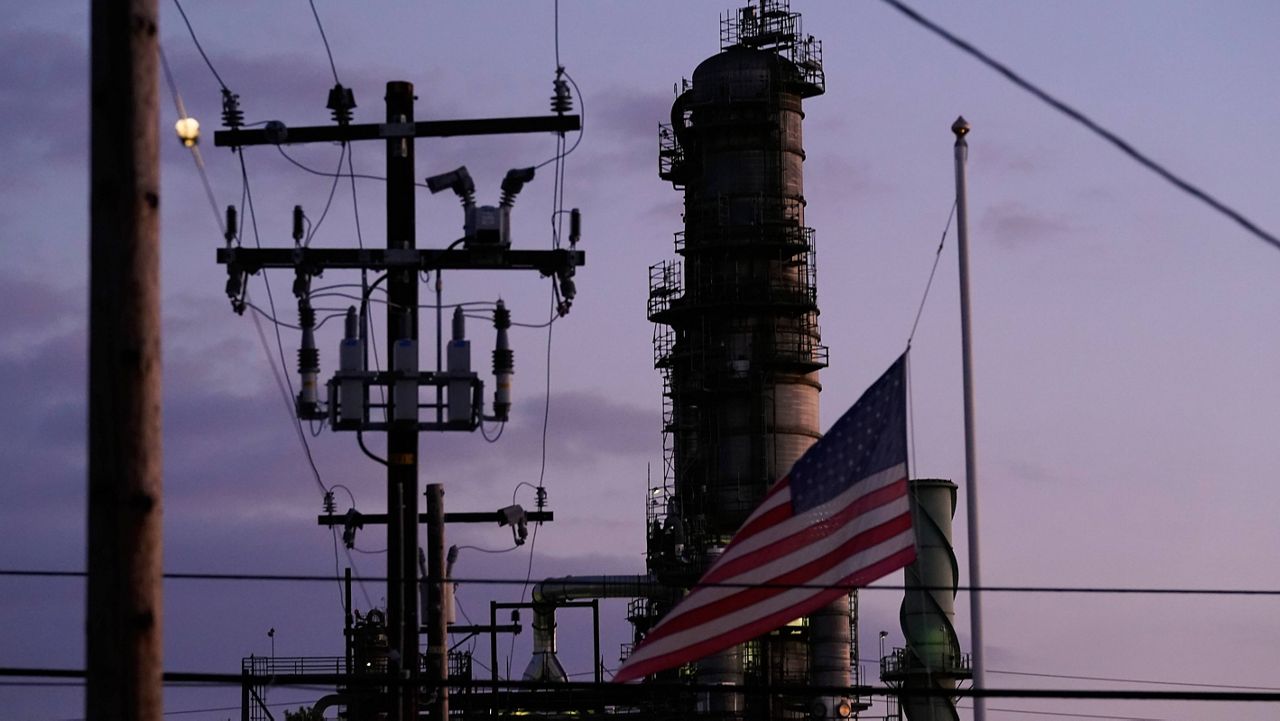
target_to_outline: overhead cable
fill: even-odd
[[[333,56],[323,25],[317,11],[314,0],[308,0],[314,17],[321,36],[333,75],[335,83],[340,83]]]
[[[179,0],[174,0],[174,3],[178,10],[187,28],[197,50],[208,68],[220,86],[222,90],[229,92],[229,88],[215,68],[199,41],[194,29]]]
[[[225,236],[226,232],[221,211],[214,194],[197,141],[187,144],[198,173],[221,235]],[[187,111],[162,45],[158,45],[158,51],[164,75],[172,97],[177,115],[180,121],[190,118]]]
[[[1078,110],[1046,92],[1008,67],[919,13],[900,0],[882,0],[887,4],[1001,75],[1016,85],[1088,129],[1111,144],[1123,153],[1186,193],[1202,202],[1232,220],[1259,239],[1280,250],[1280,238],[1264,230],[1242,214],[1193,184],[1177,175],[1135,148],[1132,144],[1088,117]]]
[[[1122,595],[1256,597],[1280,597],[1280,589],[1145,587],[1063,586],[985,586],[978,588],[961,585],[954,588],[959,591],[978,591],[986,593],[1052,594],[1057,595]],[[216,581],[312,582],[333,582],[336,577],[320,574],[221,573],[207,572],[165,572],[162,577],[169,580]],[[699,583],[707,588],[830,589],[846,588],[862,592],[903,591],[907,588],[900,584],[877,584],[869,586],[847,586],[838,584],[768,583]],[[88,576],[86,571],[30,569],[0,569],[0,577],[63,578],[80,578]],[[425,577],[426,582],[441,582],[468,583],[478,585],[521,585],[527,583],[524,578],[443,578]],[[930,591],[950,591],[952,587],[913,586],[911,590]],[[366,582],[385,581],[386,577],[367,577]],[[609,582],[603,581],[598,585],[609,586]]]
[[[895,687],[743,684],[733,685],[685,683],[678,681],[655,681],[644,684],[621,684],[568,681],[554,684],[550,688],[566,691],[602,691],[615,695],[641,696],[666,691],[780,694],[791,692],[819,695],[830,694],[916,698],[944,697],[1109,700],[1184,701],[1280,703],[1280,693],[1235,691],[1171,691],[1139,689],[1107,690],[1087,689],[949,688],[907,688]],[[422,677],[411,679],[379,674],[307,673],[277,673],[271,675],[272,686],[287,687],[310,686],[331,681],[357,687],[373,688],[410,684],[430,688],[441,685],[456,688],[499,688],[546,691],[549,687],[545,681],[496,681],[454,678],[439,681]],[[242,686],[247,676],[240,673],[197,672],[171,672],[163,673],[164,685],[195,684],[219,686]],[[51,668],[0,667],[0,677],[82,679],[87,675],[84,669]]]

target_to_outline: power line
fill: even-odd
[[[1123,595],[1253,597],[1280,597],[1280,589],[1140,587],[1040,586],[985,586],[978,588],[963,585],[955,587],[958,591],[979,591],[985,593],[1053,594],[1058,595]],[[165,572],[162,577],[169,580],[210,581],[311,582],[333,582],[336,577],[322,574],[222,573],[202,572]],[[847,589],[861,592],[904,591],[906,587],[899,584],[880,584],[858,587],[834,584],[770,583],[705,583],[700,585],[710,588],[767,589]],[[81,578],[87,575],[86,571],[30,569],[0,569],[0,577],[63,578]],[[525,578],[447,578],[424,577],[425,581],[481,585],[521,585],[526,583]],[[912,591],[952,590],[952,586],[939,587],[913,586]],[[363,580],[370,582],[385,581],[386,577],[370,577]],[[606,586],[610,585],[606,580],[597,585]]]
[[[995,708],[988,707],[986,710],[991,712],[1010,713],[1067,718],[1097,719],[1119,721],[1166,721],[1158,717],[1117,716],[1113,715],[1060,712],[1021,709]],[[971,709],[973,706],[961,705],[956,708]]]
[[[335,82],[340,84],[340,82],[327,36],[315,5],[314,0],[308,0],[323,42]]]
[[[267,310],[261,308],[255,304],[246,300],[244,304],[267,320],[280,326],[281,327],[293,330],[301,330],[300,326],[288,323],[271,316]],[[324,326],[329,321],[341,317],[345,317],[346,311],[342,309],[332,308],[328,309],[316,308],[317,311],[322,311],[328,310],[329,312],[318,320],[314,327],[318,329]]]
[[[273,295],[265,271],[262,277],[267,291],[270,309],[270,314],[249,303],[254,311],[265,316],[272,321],[284,374],[283,379],[276,369],[265,337],[256,315],[252,316],[255,328],[268,358],[269,366],[279,388],[312,472],[317,483],[327,496],[328,490],[324,485],[304,433],[292,405],[292,385],[289,377],[279,330],[282,323],[278,320]],[[242,208],[241,217],[244,218],[243,207],[247,204],[256,245],[261,246],[244,155],[241,151],[238,155],[243,185],[241,202]],[[231,92],[219,74],[201,45],[192,25],[179,0],[173,0],[200,55],[222,89],[224,96],[230,96]],[[226,234],[229,229],[223,228],[222,221],[198,147],[191,145],[192,154],[220,229]],[[167,60],[161,51],[162,63],[179,115],[186,117],[185,109]],[[336,185],[336,180],[328,198],[330,204]],[[335,546],[335,572],[337,568],[338,555]],[[324,208],[327,215],[329,203]]]
[[[284,400],[287,411],[294,426],[315,481],[324,495],[328,493],[328,489],[323,482],[305,434],[293,404],[294,392],[285,357],[279,325],[273,325],[280,364],[283,371],[283,380],[288,392]],[[247,204],[248,214],[254,235],[255,246],[261,248],[260,238],[247,170],[243,151],[238,153],[243,185],[243,197],[242,204]],[[262,275],[268,298],[271,315],[274,319],[277,314],[267,272],[263,270]],[[261,327],[257,326],[260,338],[264,343],[264,350],[271,354],[265,347],[265,341],[262,337]],[[275,374],[274,361],[269,362]],[[277,376],[278,385],[282,378]],[[256,326],[258,320],[253,316]]]
[[[226,233],[221,213],[206,170],[202,155],[196,142],[187,145],[200,178],[207,198],[209,202],[217,225],[222,235]],[[173,73],[162,45],[158,45],[158,53],[160,58],[164,76],[171,94],[179,120],[185,120],[190,117],[187,112]]]
[[[569,681],[550,685],[541,681],[450,679],[438,682],[423,678],[414,680],[373,674],[316,673],[298,674],[280,673],[271,675],[273,687],[310,687],[331,682],[356,686],[379,687],[412,683],[427,688],[442,685],[457,688],[503,688],[527,690],[608,691],[620,694],[646,694],[670,690],[703,692],[784,694],[798,692],[815,695],[844,694],[863,696],[893,696],[905,698],[927,698],[938,697],[1176,701],[1280,703],[1280,693],[1243,691],[1162,691],[1139,689],[1107,690],[1100,689],[922,688],[744,684],[731,686],[661,681],[642,684],[622,684]],[[189,685],[239,686],[246,680],[243,674],[208,672],[164,672],[163,681],[166,686]],[[0,667],[0,677],[67,679],[85,679],[84,669],[54,668]]]
[[[1090,676],[1045,672],[1035,672],[988,669],[988,673],[1000,675],[1020,676],[1074,680],[1098,681],[1112,683],[1130,683],[1190,687],[1222,689],[1232,689],[1266,691],[1280,691],[1280,687],[1229,684],[1141,679],[1101,676]],[[858,658],[858,662],[862,664],[879,664],[879,659]]]
[[[1091,119],[1078,110],[1046,92],[1008,67],[919,13],[899,0],[882,0],[887,4],[1001,75],[1016,85],[1093,132],[1132,159],[1158,175],[1185,193],[1197,199],[1233,221],[1258,238],[1280,250],[1280,238],[1264,230],[1239,212],[1228,206],[1205,191],[1185,180],[1137,149],[1130,143]]]
[[[471,545],[460,545],[455,547],[460,551],[463,550],[472,550],[483,553],[490,554],[504,554],[518,549],[519,545],[515,545],[509,548],[499,549],[489,549]]]
[[[585,125],[585,107],[582,100],[581,93],[571,75],[566,72],[560,60],[559,45],[560,18],[558,0],[553,5],[554,45],[557,98],[552,107],[568,107],[559,105],[559,98],[562,85],[558,78],[563,75],[572,86],[579,102],[580,129],[573,146],[565,151],[566,141],[563,132],[556,136],[556,152],[552,159],[535,166],[535,170],[554,161],[552,210],[551,217],[552,248],[559,248],[564,210],[565,159],[581,142]],[[551,299],[548,320],[546,324],[547,336],[545,360],[545,393],[540,445],[540,467],[538,484],[535,489],[536,497],[539,503],[545,498],[545,487],[552,378],[553,322],[559,313],[558,292],[554,278],[551,283]],[[537,540],[541,522],[534,526],[530,545],[525,577],[519,601],[523,604],[531,580]],[[509,649],[508,664],[514,651],[515,639],[513,635]]]
[[[557,68],[561,67],[560,60],[560,46],[559,37],[560,33],[559,12],[559,0],[554,0],[553,7],[554,46],[555,62]]]
[[[371,174],[348,172],[350,173],[333,173],[317,169],[307,166],[288,154],[282,145],[276,145],[275,147],[284,158],[293,165],[306,172],[315,175],[325,177],[347,177],[386,182],[386,177]],[[424,188],[428,187],[425,183],[413,182],[416,187]]]
[[[309,228],[305,238],[304,245],[308,247],[327,216],[329,211],[340,180],[340,172],[349,150],[349,146],[344,143],[341,147],[337,166],[338,172],[333,175],[333,181],[330,188],[325,205],[319,218],[313,227]]]
[[[187,28],[195,46],[206,65],[215,78],[223,91],[230,92],[228,87],[219,74],[205,52],[198,39],[192,25],[179,0],[174,0],[174,3],[178,10]]]
[[[1186,682],[1140,679],[1094,676],[1061,674],[1055,673],[1007,671],[988,670],[989,673],[1005,675],[1073,680],[1098,681],[1113,683],[1130,683],[1217,689],[1233,689],[1263,691],[1280,691],[1280,687]]]

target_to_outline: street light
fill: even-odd
[[[198,122],[195,118],[188,116],[179,119],[175,124],[175,131],[184,146],[190,148],[198,144],[200,127]]]
[[[274,627],[270,627],[267,633],[270,640],[271,646],[271,652],[272,666],[274,671],[275,648],[274,643],[275,631]]]

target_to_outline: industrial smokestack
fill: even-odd
[[[907,647],[893,649],[891,654],[881,659],[881,677],[884,682],[906,690],[954,690],[958,681],[970,678],[969,657],[962,652],[954,626],[954,602],[958,581],[957,562],[951,539],[952,523],[957,501],[957,486],[946,479],[916,479],[910,481],[909,490],[913,524],[917,538],[917,560],[905,569],[905,593],[900,616]],[[959,721],[954,698],[904,694],[901,704],[908,721]]]

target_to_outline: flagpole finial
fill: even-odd
[[[961,139],[971,131],[971,126],[968,121],[963,118],[963,116],[959,116],[951,127],[952,132],[957,136],[957,139]]]

